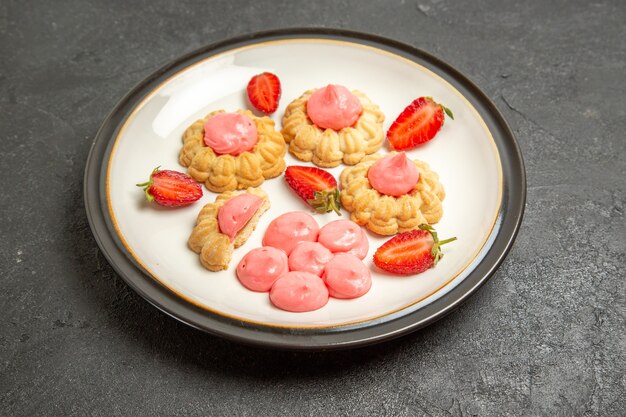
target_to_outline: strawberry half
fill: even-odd
[[[374,255],[374,264],[385,271],[404,275],[421,273],[435,266],[443,255],[440,250],[440,246],[455,240],[455,237],[440,241],[435,230],[427,224],[419,225],[419,230],[414,230],[402,233],[385,242],[382,246],[378,248]]]
[[[203,194],[201,186],[192,178],[188,175],[176,171],[168,170],[159,170],[158,166],[152,171],[149,181],[141,184],[135,184],[143,188],[147,199],[150,202],[154,201],[161,205],[169,207],[176,207],[188,205],[196,201],[201,198]]]
[[[301,166],[288,166],[285,172],[285,180],[292,189],[318,213],[326,213],[334,210],[338,215],[341,215],[340,210],[339,193],[336,180],[330,173],[317,167]]]
[[[430,97],[420,97],[415,100],[408,106],[403,111],[393,123],[387,133],[387,138],[392,148],[399,151],[411,149],[434,138],[434,137],[444,124],[444,112],[452,119],[454,119],[453,113],[449,108],[437,103]]]
[[[281,85],[279,79],[274,73],[264,72],[251,78],[247,86],[247,93],[249,100],[253,107],[264,113],[269,114],[275,112],[278,106],[281,95]]]

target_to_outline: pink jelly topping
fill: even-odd
[[[310,214],[303,212],[290,212],[282,215],[273,220],[268,227],[263,239],[263,245],[275,247],[283,250],[288,256],[299,241],[316,241],[319,231],[319,226]]]
[[[375,162],[369,169],[367,175],[371,186],[381,194],[397,197],[407,194],[415,188],[419,178],[419,172],[415,164],[407,158],[404,152],[395,154],[391,154],[384,157]]]
[[[281,276],[289,271],[288,266],[288,259],[285,253],[281,250],[271,247],[262,247],[251,250],[244,256],[238,265],[236,271],[239,281],[247,288],[253,291],[264,292],[269,291],[276,280]]]
[[[354,255],[346,253],[340,253],[335,256],[325,267],[322,277],[328,287],[330,296],[337,298],[354,298],[362,296],[370,290],[372,282],[370,271],[364,263]]]
[[[218,223],[220,231],[230,237],[231,241],[235,238],[236,234],[246,225],[263,203],[263,199],[255,195],[248,193],[244,193],[228,200],[218,211]]]
[[[362,260],[366,257],[369,250],[369,241],[366,232],[362,229],[361,231],[362,237],[357,245],[350,249],[346,252],[354,255]]]
[[[369,248],[369,243],[366,235],[360,226],[350,220],[335,220],[322,227],[319,232],[318,241],[327,248],[334,253],[350,252],[362,259],[366,256]]]
[[[303,312],[317,310],[328,303],[329,292],[323,280],[318,276],[308,272],[297,271],[293,271],[281,276],[273,285],[270,292],[270,301],[277,307],[284,310],[292,312]]]
[[[343,128],[352,126],[355,124],[362,112],[362,105],[358,98],[343,86],[331,84],[315,91],[308,100],[306,110],[309,118],[319,127],[325,129],[341,130]]]
[[[289,264],[289,268],[292,272],[293,270],[309,272],[319,276],[322,274],[325,266],[333,257],[332,252],[318,242],[310,242],[299,242],[291,252],[288,259]]]
[[[211,148],[216,154],[228,154],[236,156],[243,152],[251,150],[256,145],[258,138],[256,126],[252,119],[245,115],[237,113],[219,113],[206,120],[204,127],[204,141],[205,145]]]

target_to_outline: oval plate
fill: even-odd
[[[290,29],[246,35],[210,45],[180,58],[155,72],[131,91],[117,104],[98,131],[87,162],[84,187],[86,210],[94,236],[109,262],[133,289],[158,308],[177,319],[199,329],[234,340],[271,347],[294,349],[330,349],[360,346],[394,338],[428,325],[451,311],[474,292],[495,272],[513,243],[523,216],[526,191],[525,173],[520,151],[508,126],[492,102],[466,77],[440,60],[414,47],[373,35],[330,29]],[[436,139],[408,153],[410,157],[427,161],[439,175],[446,191],[443,219],[436,226],[441,237],[458,236],[458,241],[444,247],[445,256],[437,267],[414,277],[394,277],[372,267],[371,254],[387,239],[370,234],[370,252],[365,261],[373,270],[373,287],[367,295],[355,300],[330,300],[328,305],[316,312],[290,313],[273,308],[265,293],[252,293],[241,286],[234,275],[234,266],[249,249],[260,246],[263,231],[272,219],[284,212],[307,209],[279,178],[266,181],[261,187],[268,193],[273,207],[263,216],[250,240],[236,251],[229,270],[216,273],[206,271],[185,244],[201,206],[214,200],[216,194],[206,191],[202,200],[188,207],[170,210],[146,204],[135,184],[144,181],[154,167],[186,171],[177,162],[184,128],[213,110],[247,108],[245,86],[252,75],[265,71],[277,73],[283,86],[281,105],[273,117],[278,128],[286,105],[306,90],[335,82],[365,92],[386,114],[385,131],[405,106],[418,96],[431,96],[454,111],[455,120],[448,119]],[[333,214],[315,216],[321,225],[338,218]],[[287,154],[286,164],[304,164]],[[345,166],[329,170],[337,177]]]

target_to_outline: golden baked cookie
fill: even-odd
[[[283,127],[282,132],[284,139],[289,145],[289,152],[298,159],[304,161],[310,161],[321,167],[334,167],[342,163],[349,165],[354,165],[361,161],[365,156],[376,152],[382,145],[384,138],[383,125],[384,115],[376,104],[372,103],[368,97],[361,92],[355,90],[351,93],[358,98],[362,106],[362,113],[356,122],[352,127],[346,127],[338,131],[329,128],[323,129],[315,125],[307,115],[306,106],[308,100],[316,90],[308,90],[300,97],[296,99],[289,104],[283,117]]]
[[[200,211],[197,217],[196,224],[188,240],[189,248],[200,255],[200,260],[203,266],[211,271],[227,270],[234,249],[244,244],[254,230],[262,214],[269,209],[270,203],[267,194],[259,188],[250,188],[245,190],[227,191],[217,196],[215,202],[206,204]],[[236,235],[233,241],[225,234],[220,231],[218,220],[219,209],[229,200],[244,193],[253,194],[263,199],[262,204],[242,229]]]
[[[179,161],[183,166],[188,167],[188,174],[199,182],[204,183],[209,190],[220,193],[227,191],[259,186],[266,179],[276,177],[284,171],[285,165],[283,158],[286,152],[286,145],[281,133],[275,130],[273,120],[268,117],[258,117],[248,110],[238,110],[237,113],[247,116],[254,121],[258,135],[258,141],[251,151],[243,152],[236,156],[228,154],[218,155],[209,147],[204,144],[204,125],[209,118],[225,111],[219,110],[210,113],[204,118],[196,121],[183,133],[183,146],[180,152]]]
[[[381,154],[375,154],[366,157],[356,166],[344,168],[340,176],[341,191],[340,195],[342,206],[351,213],[351,220],[380,235],[391,235],[415,229],[421,224],[427,223],[432,224],[438,222],[443,215],[442,202],[445,196],[445,192],[437,174],[431,170],[427,163],[417,160],[412,161],[419,170],[419,178],[414,189],[407,194],[396,197],[382,194],[372,187],[368,179],[368,169],[378,160],[385,156]]]

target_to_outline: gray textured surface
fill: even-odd
[[[0,1],[0,173],[2,178],[0,272],[0,414],[7,415],[371,415],[416,416],[523,415],[624,415],[626,391],[625,328],[626,228],[624,218],[626,186],[625,92],[626,78],[626,2],[409,1],[220,2],[30,1]],[[289,26],[326,26],[372,32],[403,41],[434,53],[468,75],[495,101],[516,133],[527,163],[528,199],[525,219],[514,249],[492,280],[456,312],[425,330],[392,342],[360,350],[321,354],[277,353],[233,344],[195,331],[158,312],[126,286],[102,257],[88,227],[82,200],[82,175],[90,144],[101,121],[119,98],[147,74],[184,52],[239,33]]]

